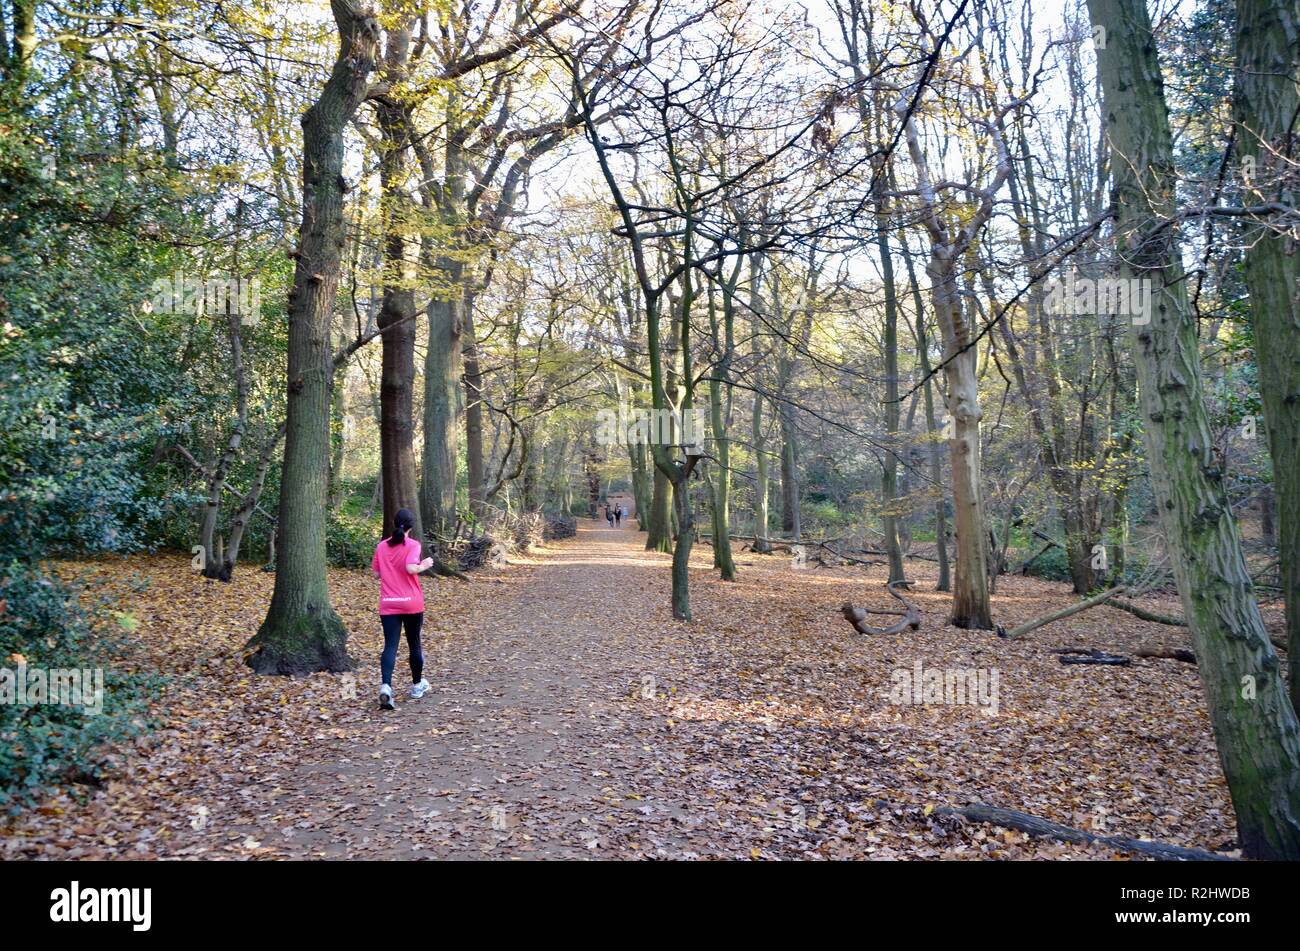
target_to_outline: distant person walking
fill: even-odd
[[[620,525],[623,512],[622,506],[621,505],[617,507],[616,506],[614,516],[616,526]]]
[[[615,519],[613,507],[607,504],[606,513],[606,517],[610,528],[613,528]]]
[[[423,697],[431,685],[422,677],[424,662],[420,636],[424,614],[423,592],[418,574],[434,565],[432,558],[420,559],[421,546],[419,541],[408,536],[416,521],[411,510],[401,509],[394,515],[394,533],[377,545],[372,561],[372,570],[380,582],[379,614],[384,636],[384,648],[381,657],[381,684],[379,702],[382,709],[395,710],[391,682],[403,626],[406,632],[412,681],[410,695],[414,700]]]

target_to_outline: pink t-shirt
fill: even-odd
[[[379,611],[380,615],[422,613],[424,609],[422,587],[418,575],[409,573],[405,566],[411,564],[418,564],[421,560],[421,544],[416,540],[408,537],[403,545],[392,546],[385,538],[377,547],[372,562],[372,568],[380,575],[380,598]]]

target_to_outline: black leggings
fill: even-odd
[[[381,659],[382,683],[390,686],[402,630],[404,623],[409,650],[409,660],[413,683],[419,683],[422,677],[424,659],[420,636],[424,613],[386,614],[380,616],[384,634],[385,644]]]

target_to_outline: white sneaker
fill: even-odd
[[[410,690],[410,695],[412,699],[421,699],[427,692],[430,688],[430,685],[426,679],[422,679],[419,683],[413,684]]]
[[[379,699],[380,707],[386,710],[396,710],[396,706],[393,700],[392,687],[386,684],[381,686]]]

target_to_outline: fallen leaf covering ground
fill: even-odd
[[[674,622],[669,609],[669,556],[645,552],[638,532],[583,520],[578,536],[462,582],[426,579],[425,672],[434,688],[420,702],[408,699],[404,644],[397,665],[398,711],[381,712],[375,701],[380,636],[369,572],[332,571],[333,605],[350,627],[356,674],[257,678],[241,663],[241,648],[263,619],[274,576],[246,567],[229,585],[200,579],[184,557],[139,557],[68,564],[62,569],[124,591],[123,609],[135,617],[133,663],[170,677],[156,710],[162,727],[115,754],[115,778],[100,788],[61,794],[0,829],[2,858],[880,858],[1126,858],[1106,848],[1068,845],[931,814],[935,807],[981,801],[1095,831],[1225,851],[1234,849],[1234,824],[1194,666],[1170,660],[1134,660],[1132,667],[1063,666],[1051,648],[1085,647],[1125,653],[1140,645],[1188,647],[1186,630],[1145,623],[1109,607],[1096,608],[1012,641],[946,626],[947,594],[935,593],[928,563],[910,561],[923,627],[892,636],[857,636],[838,612],[842,601],[891,608],[880,568],[795,568],[790,557],[739,553],[740,581],[718,581],[707,546],[697,547],[691,578],[694,624]],[[925,669],[975,668],[998,672],[997,714],[973,704],[892,704],[894,676],[919,661]],[[994,614],[1007,628],[1073,601],[1066,586],[1028,578],[1002,577]],[[1172,599],[1153,609],[1177,614]]]

